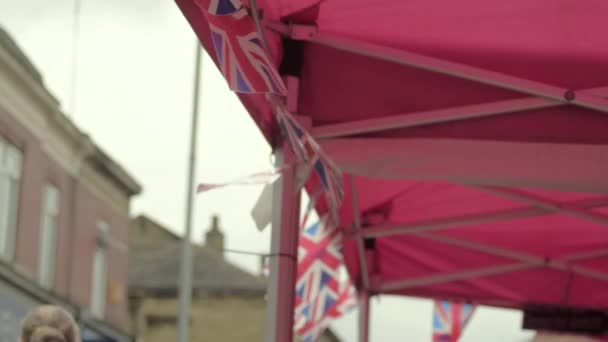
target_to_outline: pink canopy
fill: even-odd
[[[259,0],[256,5],[263,12],[263,27],[275,59],[290,88],[289,107],[308,124],[310,131],[331,159],[345,172],[346,198],[340,212],[340,224],[347,237],[344,250],[348,272],[359,289],[380,293],[468,300],[489,305],[517,307],[533,302],[608,309],[608,19],[607,0],[472,0],[450,1],[428,0]],[[264,95],[240,95],[241,99],[270,142],[278,133]],[[194,0],[176,0],[207,50],[213,51],[205,19]],[[328,210],[322,201],[316,209]]]

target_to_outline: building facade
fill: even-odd
[[[142,191],[137,182],[67,118],[60,110],[59,103],[45,88],[42,77],[10,37],[0,28],[0,319],[7,321],[17,318],[33,306],[43,303],[59,303],[74,313],[83,325],[85,338],[111,341],[126,340],[127,304],[126,297],[128,273],[128,244],[130,224],[130,198]]]
[[[224,257],[224,236],[219,225],[219,219],[215,217],[205,235],[205,245],[193,245],[193,295],[190,320],[190,340],[194,342],[217,341],[245,342],[254,341],[264,341],[266,323],[266,279],[260,270],[260,275],[252,275],[227,262]],[[177,340],[178,283],[180,268],[180,258],[181,238],[147,216],[141,216],[133,220],[130,248],[130,281],[129,292],[132,321],[132,334],[137,337],[138,342],[164,342]],[[318,342],[339,342],[338,338],[328,329]]]

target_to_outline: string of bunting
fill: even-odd
[[[289,167],[285,166],[278,169],[270,171],[254,173],[246,176],[237,178],[229,181],[217,183],[199,183],[197,187],[197,193],[201,193],[233,185],[260,185],[272,183]]]
[[[338,222],[338,212],[344,198],[344,192],[342,174],[340,170],[326,154],[310,134],[304,129],[287,109],[283,103],[279,101],[273,96],[268,96],[269,99],[274,108],[275,115],[280,128],[295,158],[297,163],[305,165],[307,169],[311,169],[317,177],[326,198],[331,220],[336,226]]]
[[[316,141],[298,122],[288,110],[280,96],[286,96],[286,88],[264,45],[263,32],[259,31],[254,21],[240,0],[195,0],[207,19],[218,65],[231,90],[241,93],[265,93],[283,135],[294,156],[296,171],[304,170],[304,180],[314,175],[320,190],[325,196],[328,212],[322,219],[323,225],[320,230],[318,224],[305,228],[309,216],[315,206],[317,192],[312,198],[301,224],[300,250],[305,252],[298,265],[298,281],[296,292],[297,309],[296,318],[299,323],[296,330],[304,342],[314,342],[330,320],[341,316],[355,305],[354,289],[350,283],[339,284],[337,270],[342,261],[341,250],[341,232],[338,228],[338,212],[344,198],[343,178],[340,170],[324,152]],[[197,191],[201,193],[233,184],[258,184],[269,183],[290,166],[286,166],[274,171],[258,173],[224,183],[205,183],[199,184]],[[306,180],[297,182],[298,187],[303,186]]]
[[[342,175],[338,167],[325,155],[320,147],[308,132],[297,122],[279,97],[287,95],[286,88],[263,43],[263,39],[247,9],[240,0],[196,0],[197,4],[206,17],[209,25],[211,38],[219,67],[231,90],[241,93],[264,93],[271,104],[278,123],[298,164],[303,164],[308,169],[313,170],[324,191],[331,218],[334,223],[338,223],[338,211],[344,197]]]

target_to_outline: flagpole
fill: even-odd
[[[201,68],[202,49],[198,40],[196,40],[196,50],[193,93],[192,114],[190,145],[189,168],[188,173],[185,221],[185,230],[182,243],[180,273],[179,294],[178,331],[178,342],[189,342],[189,323],[192,292],[192,275],[193,271],[192,258],[192,245],[191,241],[192,229],[192,210],[194,199],[194,184],[198,127],[200,78]]]
[[[73,7],[72,47],[71,74],[69,102],[69,107],[67,111],[67,115],[73,117],[75,114],[76,110],[75,106],[76,102],[77,78],[78,66],[78,54],[80,34],[80,16],[82,4],[81,1],[83,0],[74,0]]]

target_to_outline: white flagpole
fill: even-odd
[[[189,333],[190,311],[192,292],[192,275],[193,271],[192,256],[192,245],[191,241],[192,229],[192,210],[194,199],[194,185],[195,172],[198,117],[200,80],[202,49],[198,40],[196,40],[196,51],[192,116],[189,166],[187,186],[187,199],[185,223],[185,230],[182,242],[181,261],[179,292],[178,333],[178,342],[189,342]]]
[[[71,75],[69,101],[69,107],[67,110],[67,116],[74,117],[76,110],[77,79],[78,65],[78,54],[80,34],[80,16],[82,4],[81,1],[83,0],[74,0],[73,14],[72,39],[72,46]]]

